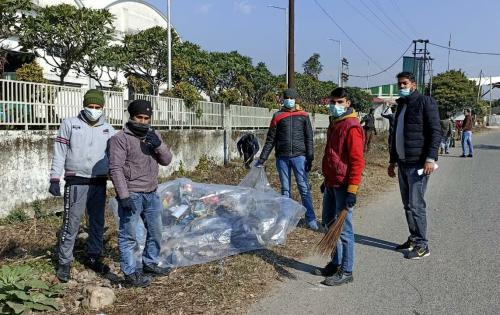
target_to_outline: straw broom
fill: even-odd
[[[348,213],[348,209],[344,208],[337,217],[327,232],[321,240],[317,245],[317,252],[322,255],[327,256],[331,254],[335,250],[343,228],[344,223]]]

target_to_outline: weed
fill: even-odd
[[[179,176],[184,177],[187,175],[187,172],[185,168],[184,167],[184,163],[181,161],[180,160],[179,168],[177,172]]]
[[[198,173],[199,172],[205,173],[213,169],[216,165],[216,164],[215,160],[211,157],[209,157],[205,154],[203,154],[200,158],[198,164],[195,169]]]
[[[24,209],[14,209],[9,213],[5,219],[5,222],[10,224],[18,222],[24,222],[28,220],[30,218]]]

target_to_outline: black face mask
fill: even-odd
[[[137,136],[141,138],[145,137],[149,130],[150,130],[151,126],[150,124],[145,124],[139,123],[135,121],[131,120],[129,120],[126,125],[127,125],[128,129],[134,133]]]

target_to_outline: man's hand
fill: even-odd
[[[353,208],[355,206],[356,202],[356,194],[349,192],[347,192],[345,200],[346,207],[349,208]]]
[[[423,169],[423,173],[426,175],[430,175],[434,170],[434,162],[426,162],[424,165]]]
[[[128,198],[120,199],[118,200],[120,207],[121,205],[122,210],[130,212],[134,211],[133,210],[133,205],[129,197]]]
[[[254,166],[258,168],[259,168],[263,167],[265,162],[267,162],[263,159],[259,159],[255,164]]]
[[[49,193],[54,196],[61,196],[60,188],[60,184],[59,180],[51,180],[50,182]]]
[[[393,178],[397,176],[396,175],[395,171],[396,165],[395,163],[390,163],[392,164],[389,164],[387,172],[389,177]]]
[[[150,144],[153,149],[157,149],[161,144],[161,141],[157,134],[154,131],[150,130],[147,134],[145,140],[146,143]]]
[[[312,168],[312,162],[314,161],[310,160],[306,160],[305,169],[306,172],[310,172]]]

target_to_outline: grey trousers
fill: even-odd
[[[96,257],[101,254],[103,247],[103,239],[106,193],[106,185],[71,185],[65,187],[64,196],[64,215],[59,237],[59,243],[58,252],[59,264],[69,264],[73,259],[73,251],[75,240],[79,230],[81,219],[87,209],[88,219],[88,232],[89,236],[87,240],[86,249],[87,255]]]

